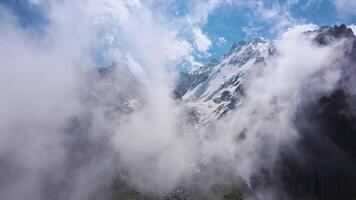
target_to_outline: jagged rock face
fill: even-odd
[[[351,107],[347,102],[349,97],[345,94],[343,90],[337,90],[327,97],[322,97],[316,102],[306,105],[301,108],[301,112],[297,114],[295,122],[301,135],[301,137],[296,146],[297,151],[286,151],[282,153],[281,161],[277,165],[278,168],[277,173],[281,181],[280,185],[291,197],[298,199],[356,199],[356,138],[356,114],[350,112]]]
[[[230,110],[234,109],[240,102],[244,92],[241,84],[245,74],[251,66],[262,64],[267,56],[273,54],[274,50],[273,45],[260,38],[257,38],[248,42],[244,41],[233,44],[228,53],[219,59],[214,59],[204,66],[197,68],[186,74],[182,73],[177,88],[177,92],[186,104],[199,112],[202,117],[201,121],[206,121],[218,119]]]
[[[332,40],[343,38],[351,39],[354,35],[352,30],[348,28],[344,25],[342,25],[338,26],[330,27],[326,26],[322,27],[319,29],[314,31],[310,31],[306,33],[317,33],[317,35],[314,40],[320,45],[325,45],[329,44]]]

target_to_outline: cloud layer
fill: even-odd
[[[243,104],[234,114],[211,126],[192,129],[186,122],[185,107],[174,100],[173,95],[176,77],[175,65],[182,59],[191,56],[193,49],[206,53],[212,43],[201,30],[199,24],[207,20],[208,13],[218,5],[220,1],[208,1],[203,12],[182,21],[170,21],[166,14],[152,11],[152,2],[121,0],[87,1],[81,0],[69,1],[31,1],[44,9],[49,22],[42,36],[34,35],[30,30],[19,27],[14,16],[5,9],[1,7],[0,30],[0,89],[3,97],[0,101],[0,175],[0,196],[6,199],[86,199],[99,194],[99,199],[109,199],[108,192],[114,177],[120,177],[139,190],[160,192],[169,190],[183,183],[195,184],[198,180],[208,180],[206,184],[216,182],[227,177],[238,177],[251,186],[251,177],[262,167],[272,167],[282,145],[293,144],[298,135],[291,122],[301,96],[302,88],[311,85],[317,93],[327,93],[332,90],[339,77],[338,65],[332,65],[341,55],[335,53],[340,44],[336,43],[326,47],[317,47],[303,31],[318,28],[310,25],[294,26],[275,41],[277,55],[266,60],[264,65],[257,66],[249,72],[245,87],[247,92]],[[98,64],[114,65],[112,74],[105,74],[109,68],[96,69]],[[186,32],[193,33],[194,39],[191,43],[181,35]],[[274,17],[275,13],[267,13],[267,18]],[[212,175],[204,178],[205,173]]]

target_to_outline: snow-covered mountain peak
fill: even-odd
[[[219,118],[229,110],[233,109],[236,105],[240,103],[240,97],[243,92],[242,90],[241,83],[245,73],[249,67],[258,63],[262,63],[265,59],[272,51],[272,44],[260,38],[258,38],[248,41],[243,41],[233,44],[227,54],[222,57],[217,59],[213,59],[205,65],[195,69],[186,74],[182,74],[180,82],[179,81],[177,92],[187,104],[200,112],[204,112],[205,120],[212,118]]]

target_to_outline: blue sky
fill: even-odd
[[[42,9],[38,6],[31,4],[26,0],[0,0],[0,5],[2,5],[8,9],[14,14],[15,14],[18,20],[19,25],[25,27],[23,28],[32,27],[35,29],[39,29],[40,27],[48,23],[47,22],[46,17],[45,17]]]
[[[269,39],[275,38],[278,34],[278,30],[272,30],[275,22],[261,19],[258,17],[253,8],[227,5],[220,6],[212,13],[209,16],[208,22],[203,26],[203,30],[213,42],[213,46],[210,51],[211,51],[213,55],[221,55],[225,53],[228,47],[230,47],[232,43],[241,40],[247,40],[257,36]],[[332,0],[322,0],[320,1],[316,1],[307,6],[305,4],[306,1],[300,1],[294,5],[291,6],[288,11],[290,12],[291,16],[296,23],[301,22],[311,23],[319,25],[327,25],[331,26],[342,23],[349,24],[356,24],[356,17],[352,15],[341,16]],[[276,2],[281,5],[285,5],[287,0],[274,1],[268,0],[265,3],[266,7],[273,9],[272,8]],[[224,37],[227,42],[223,45],[217,45],[217,41],[219,37]],[[251,27],[253,34],[246,33],[249,26]]]
[[[319,25],[352,24],[356,24],[356,11],[354,14],[352,8],[356,8],[356,0],[257,0],[249,1],[229,0],[221,1],[208,11],[200,10],[199,7],[205,4],[204,0],[191,1],[179,0],[170,0],[168,4],[153,4],[153,10],[159,10],[168,14],[171,20],[177,20],[193,16],[198,12],[207,12],[207,19],[200,20],[196,24],[202,32],[211,42],[210,48],[202,56],[201,52],[192,53],[197,61],[204,63],[214,57],[218,57],[224,54],[235,41],[246,40],[259,36],[268,39],[272,39],[276,37],[279,32],[294,24],[303,23],[311,23]],[[40,31],[49,23],[41,6],[29,3],[27,0],[0,0],[0,4],[12,12],[18,18],[18,24],[24,28],[28,28]],[[188,41],[194,39],[187,37]],[[101,60],[100,55],[97,60]]]

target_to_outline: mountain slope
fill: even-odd
[[[297,129],[299,136],[295,149],[289,148],[284,148],[276,168],[274,172],[275,176],[273,182],[290,196],[294,199],[314,199],[318,200],[337,199],[356,199],[356,116],[355,107],[356,97],[354,87],[356,75],[356,38],[351,30],[344,25],[332,27],[323,27],[313,32],[318,34],[314,39],[317,45],[324,46],[336,41],[344,40],[343,57],[339,64],[341,72],[341,76],[334,90],[329,94],[323,95],[315,99],[311,100],[307,98],[302,99],[298,111],[295,116],[295,121],[294,125]],[[305,94],[312,94],[309,88],[305,88]]]
[[[298,134],[298,138],[294,143],[282,146],[279,150],[277,162],[270,168],[263,168],[252,177],[251,188],[255,191],[273,191],[274,199],[311,199],[316,200],[339,199],[356,199],[356,116],[356,92],[354,84],[356,80],[356,38],[351,30],[344,25],[339,26],[327,27],[305,32],[305,35],[312,35],[312,41],[318,49],[342,41],[342,48],[336,48],[334,54],[343,54],[337,61],[327,64],[340,69],[340,76],[335,87],[329,94],[314,94],[313,85],[303,88],[301,92],[301,98],[296,112],[293,117],[292,125]],[[263,64],[264,59],[275,54],[273,45],[257,39],[257,42],[242,42],[233,46],[227,55],[211,62],[201,68],[195,69],[182,77],[177,90],[187,106],[198,112],[199,122],[213,121],[234,108],[243,100],[243,94],[242,85],[250,67],[256,67]]]
[[[206,65],[194,69],[188,73],[182,74],[177,87],[177,92],[188,106],[198,111],[203,118],[200,120],[205,121],[213,120],[219,118],[229,111],[235,108],[241,101],[241,95],[243,95],[243,90],[241,86],[245,73],[247,73],[249,68],[258,65],[262,65],[265,59],[265,58],[274,53],[274,48],[272,44],[263,40],[261,37],[247,42],[243,41],[233,44],[228,53],[219,59],[214,59]]]

